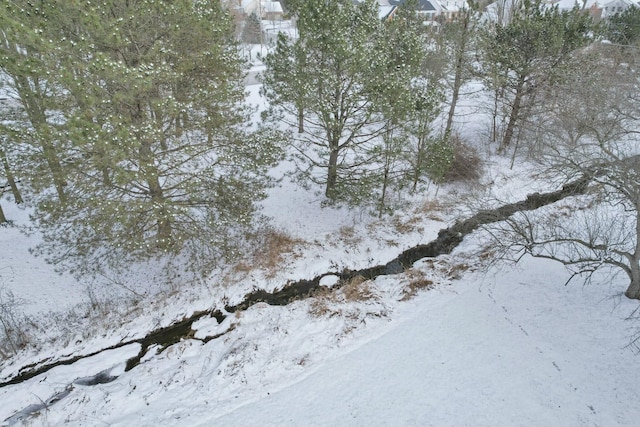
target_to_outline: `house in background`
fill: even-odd
[[[635,0],[561,0],[557,1],[550,1],[549,5],[557,5],[560,10],[570,10],[576,6],[581,9],[589,12],[589,13],[595,20],[606,19],[616,14],[621,13],[632,7],[640,7],[639,1]]]
[[[393,19],[393,17],[396,11],[397,11],[397,7],[393,5],[388,4],[386,1],[383,5],[381,1],[380,3],[378,11],[379,11],[378,15],[379,19],[384,21]]]
[[[266,20],[281,20],[283,16],[283,8],[279,1],[263,0],[222,0],[222,4],[235,14],[247,17],[246,16],[254,15]]]
[[[571,10],[576,7],[584,11],[597,21],[606,17],[604,12],[603,3],[611,0],[544,0],[543,3],[546,7],[557,7],[561,11],[566,11]],[[504,24],[510,22],[512,15],[512,10],[522,4],[522,0],[498,0],[485,7],[484,16],[485,19],[492,22],[501,22]],[[613,0],[613,2],[617,1],[632,2],[634,0]]]
[[[610,1],[608,0],[554,0],[547,2],[551,6],[557,6],[559,10],[563,11],[566,10],[566,11],[571,10],[576,7],[589,13],[593,19],[597,21],[601,19],[603,14],[603,10],[602,5],[603,1]]]
[[[459,15],[460,11],[467,7],[467,3],[466,0],[418,0],[417,10],[417,14],[423,18],[425,22],[435,21],[442,22],[448,22],[454,19]],[[389,5],[397,8],[404,4],[406,0],[388,0]],[[392,17],[394,12],[388,15]],[[386,2],[386,0],[382,0],[379,2]],[[380,7],[385,7],[382,3]]]
[[[440,6],[440,10],[439,17],[445,22],[449,22],[456,18],[460,13],[460,12],[468,7],[466,0],[435,0]]]
[[[281,3],[278,1],[271,1],[263,1],[261,10],[262,14],[262,19],[273,21],[279,21],[283,19],[284,12]]]
[[[420,16],[426,21],[432,21],[437,14],[437,10],[433,3],[434,0],[418,0],[417,4],[416,13]],[[401,6],[405,3],[405,0],[389,0],[389,4],[397,8]]]
[[[607,18],[614,15],[621,13],[625,11],[631,7],[636,7],[640,8],[640,4],[638,2],[631,0],[613,0],[602,4],[602,18]]]

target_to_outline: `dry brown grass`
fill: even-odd
[[[372,281],[368,280],[361,276],[357,276],[343,284],[338,290],[322,288],[314,293],[314,297],[311,302],[309,312],[316,317],[332,317],[338,315],[349,315],[341,306],[346,303],[359,302],[364,302],[378,298],[371,287]]]
[[[411,299],[417,295],[419,291],[432,289],[435,285],[435,284],[431,279],[427,278],[424,272],[419,270],[413,269],[409,269],[405,274],[406,278],[408,279],[408,283],[403,287],[403,295],[400,299],[400,301],[406,301]]]
[[[465,272],[477,270],[475,266],[460,259],[445,257],[443,258],[426,260],[425,264],[430,266],[439,277],[448,280],[459,280]]]
[[[408,234],[416,231],[422,233],[424,229],[421,224],[422,219],[418,216],[413,216],[410,218],[405,220],[397,216],[392,217],[392,225],[396,231],[400,234]]]
[[[236,263],[233,269],[234,273],[247,273],[256,269],[263,270],[268,278],[274,277],[286,261],[287,256],[296,259],[303,255],[299,249],[308,244],[304,240],[293,238],[284,231],[274,230],[267,230],[256,237],[253,251],[247,257],[247,258]]]
[[[366,301],[372,299],[375,295],[372,291],[370,285],[372,281],[368,280],[361,276],[356,276],[347,282],[341,289],[342,293],[347,301],[351,302],[358,301]]]
[[[464,263],[457,263],[451,265],[447,273],[448,273],[448,278],[452,280],[457,280],[462,278],[463,274],[470,270],[471,268],[470,264]]]
[[[434,221],[445,222],[445,214],[451,210],[451,206],[444,203],[442,199],[433,199],[424,201],[416,210],[416,214],[426,218]]]
[[[362,236],[358,234],[353,226],[342,226],[338,231],[338,240],[341,246],[344,246],[354,248],[358,246],[363,240]]]
[[[328,299],[320,295],[316,295],[312,300],[309,307],[309,313],[314,317],[320,318],[325,317],[333,317],[341,312],[332,307],[333,304],[330,304]]]

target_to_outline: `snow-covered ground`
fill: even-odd
[[[404,274],[380,277],[373,282],[354,282],[336,291],[278,307],[260,303],[227,318],[219,326],[214,318],[196,321],[194,335],[157,354],[151,350],[137,367],[125,372],[125,362],[139,352],[140,344],[131,344],[52,369],[22,383],[0,387],[0,425],[68,426],[210,426],[323,425],[327,426],[486,425],[639,425],[640,365],[632,348],[625,347],[640,329],[638,322],[625,320],[639,305],[621,296],[626,284],[622,278],[597,277],[589,287],[575,281],[563,287],[568,275],[559,264],[530,258],[516,268],[498,263],[488,264],[481,231],[468,236],[454,254],[420,262]],[[275,268],[256,263],[253,269],[224,268],[204,284],[188,284],[154,294],[162,297],[158,302],[148,298],[134,305],[125,287],[102,282],[102,293],[96,297],[95,286],[54,272],[53,268],[28,252],[38,235],[26,237],[13,227],[0,228],[2,289],[23,303],[16,308],[36,321],[42,341],[36,348],[0,365],[0,382],[9,379],[22,367],[48,358],[52,361],[95,352],[143,334],[194,312],[235,304],[254,288],[272,290],[292,280],[309,279],[328,270],[357,269],[388,262],[405,249],[435,239],[439,230],[479,208],[524,198],[528,192],[552,190],[533,180],[526,166],[510,170],[508,159],[488,157],[483,186],[444,185],[435,197],[435,188],[409,200],[406,208],[380,220],[361,209],[321,207],[322,198],[283,179],[263,203],[263,213],[272,218],[272,226],[295,242]],[[2,200],[7,216],[20,224],[28,222],[28,213]],[[146,292],[152,287],[136,278],[123,285]],[[98,316],[88,306],[111,294]],[[259,103],[257,86],[249,86],[250,102]],[[107,382],[89,386],[97,373]],[[205,343],[200,339],[218,333],[223,335]],[[273,173],[284,175],[286,163]]]
[[[556,265],[530,260],[519,271],[491,272],[491,276],[469,274],[452,285],[427,292],[400,308],[389,325],[378,326],[372,340],[361,339],[353,350],[346,350],[330,361],[322,361],[315,370],[294,383],[249,402],[222,416],[197,411],[198,425],[318,425],[419,426],[508,425],[639,425],[640,408],[633,404],[640,396],[638,357],[621,347],[626,343],[627,326],[623,317],[637,305],[611,296],[615,288],[604,286],[600,288],[562,287],[558,282],[566,273]],[[379,286],[384,287],[395,278],[380,280]]]
[[[35,417],[23,419],[24,425],[118,426],[271,425],[423,425],[638,425],[640,409],[634,402],[640,397],[638,356],[625,347],[636,325],[624,320],[638,304],[619,296],[624,283],[602,283],[598,286],[562,285],[568,274],[559,266],[548,261],[528,260],[517,269],[474,271],[474,244],[468,243],[451,255],[435,261],[419,261],[408,277],[388,276],[361,285],[360,297],[342,295],[319,297],[278,308],[261,303],[215,327],[215,321],[201,322],[196,327],[204,332],[234,330],[205,344],[195,339],[183,341],[124,373],[124,361],[139,351],[135,345],[51,370],[24,383],[0,388],[0,419],[7,419],[20,410],[47,400],[61,391],[70,393]],[[412,298],[403,298],[414,277],[428,277],[436,285]],[[82,385],[82,380],[101,371],[117,377],[113,382],[90,386]]]

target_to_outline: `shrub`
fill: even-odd
[[[482,174],[482,161],[476,149],[468,144],[457,134],[453,134],[450,138],[449,142],[453,150],[453,155],[450,166],[443,179],[446,182],[473,182],[478,180]]]
[[[28,321],[26,317],[18,311],[18,307],[23,303],[17,299],[12,292],[0,286],[0,358],[7,359],[10,354],[16,354],[29,343],[29,338],[25,331]]]

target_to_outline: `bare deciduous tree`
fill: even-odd
[[[598,55],[570,82],[561,87],[558,95],[549,100],[550,120],[544,123],[547,130],[543,162],[548,177],[558,183],[568,182],[580,176],[590,179],[590,190],[586,199],[576,199],[563,210],[548,210],[531,213],[519,213],[491,230],[503,251],[503,256],[510,255],[516,262],[524,254],[556,260],[570,268],[574,275],[587,274],[606,268],[626,274],[630,283],[624,294],[629,298],[640,299],[640,146],[638,142],[640,119],[640,106],[637,101],[637,71],[605,55]]]

